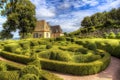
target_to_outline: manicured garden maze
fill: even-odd
[[[33,51],[34,53],[33,45],[34,47],[38,47],[36,46],[34,46],[32,42],[27,40],[28,41],[24,40],[26,41],[10,41],[10,43],[6,42],[7,41],[3,42],[2,41],[0,48],[1,46],[0,56],[2,56],[4,58],[10,60],[8,61],[0,61],[0,80],[64,80],[55,75],[47,71],[41,69],[40,61],[39,59],[35,59],[34,55],[33,57]],[[39,47],[40,49],[45,47],[46,46]],[[31,44],[32,46],[30,46]],[[35,45],[35,42],[34,43]]]
[[[106,69],[110,62],[110,56],[108,53],[108,52],[115,56],[120,54],[118,53],[113,54],[116,51],[110,52],[112,51],[108,51],[108,45],[111,45],[110,49],[114,47],[110,41],[111,41],[111,40],[91,39],[93,40],[85,39],[79,40],[69,39],[69,41],[67,41],[64,39],[59,39],[59,38],[55,40],[51,39],[38,39],[28,40],[10,41],[8,42],[6,41],[0,45],[4,46],[3,45],[5,46],[1,48],[2,50],[0,54],[3,57],[13,61],[21,63],[26,64],[30,63],[37,59],[37,60],[41,60],[37,62],[34,62],[34,66],[35,65],[41,64],[41,67],[44,69],[55,71],[59,72],[72,74],[77,75],[88,75],[97,73],[102,71],[105,69]],[[117,48],[119,48],[119,40],[114,40],[112,40],[113,44],[114,44],[114,41],[118,44],[115,45],[116,46],[115,50],[120,50]],[[28,76],[27,74],[26,76]]]

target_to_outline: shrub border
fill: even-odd
[[[108,66],[110,62],[110,55],[107,53],[105,53],[105,56],[101,59],[97,60],[93,62],[87,63],[78,63],[64,62],[59,61],[51,60],[40,58],[42,68],[44,69],[51,70],[63,73],[67,73],[75,75],[89,75],[98,73],[106,69]]]

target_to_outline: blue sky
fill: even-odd
[[[117,8],[120,7],[120,0],[31,0],[32,3],[35,4],[36,8],[36,18],[39,20],[43,20],[43,19],[50,23],[52,25],[61,25],[62,29],[66,32],[70,32],[76,30],[80,28],[80,23],[83,19],[85,16],[89,16],[97,12],[109,11],[110,10],[113,8]],[[1,28],[3,23],[5,22],[6,18],[0,16],[0,29],[3,29]]]

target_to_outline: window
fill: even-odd
[[[40,39],[42,36],[42,34],[39,34]]]
[[[46,33],[46,37],[49,38],[49,33]]]
[[[38,33],[34,33],[34,38],[38,38]]]

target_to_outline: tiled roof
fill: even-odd
[[[62,33],[62,29],[61,29],[60,25],[55,25],[57,26],[52,26],[50,27],[53,34],[54,33]]]
[[[39,20],[41,21],[37,21],[36,26],[34,30],[35,31],[44,31],[45,28],[44,28],[46,24],[47,24],[45,20]]]

